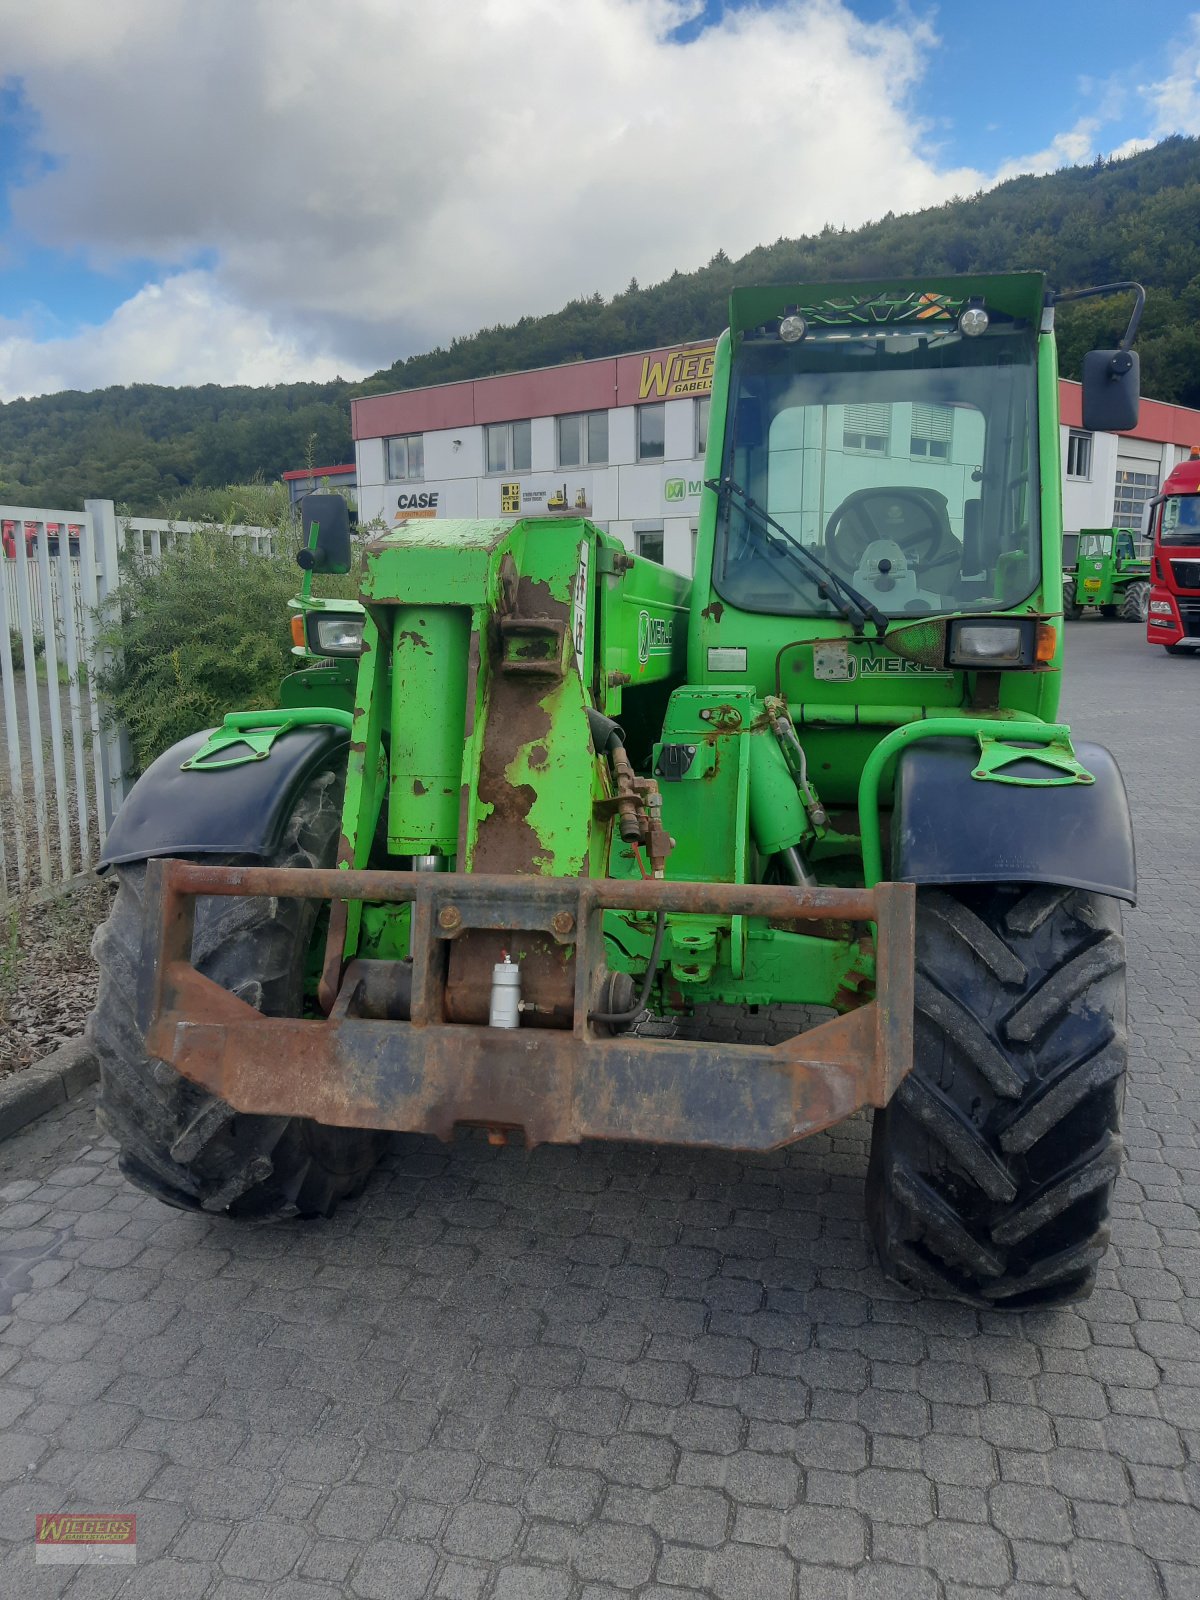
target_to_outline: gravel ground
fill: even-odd
[[[61,896],[41,902],[13,901],[0,921],[4,946],[0,950],[0,1077],[40,1059],[62,1043],[81,1034],[96,996],[96,970],[89,951],[93,929],[107,914],[111,893],[107,884],[98,881],[78,887]]]
[[[758,1157],[617,1145],[526,1151],[401,1137],[363,1197],[326,1223],[259,1230],[167,1210],[127,1188],[85,1102],[73,1102],[0,1148],[0,1596],[106,1600],[787,1600],[1196,1600],[1200,1590],[1200,1050],[1194,998],[1200,875],[1194,844],[1200,773],[1200,662],[1149,650],[1135,629],[1083,622],[1068,630],[1072,672],[1066,710],[1081,735],[1109,742],[1122,764],[1137,816],[1142,902],[1128,917],[1132,1059],[1112,1244],[1091,1301],[1056,1313],[984,1313],[909,1295],[882,1280],[866,1243],[861,1202],[869,1126],[862,1117],[778,1155]],[[139,1559],[135,1569],[33,1566],[33,1515],[54,1510],[137,1512]]]
[[[38,840],[34,807],[28,705],[24,674],[16,675],[17,732],[24,761],[24,808],[14,807],[6,741],[4,702],[0,696],[0,823],[5,839],[8,902],[0,911],[0,1076],[33,1063],[65,1040],[81,1034],[95,997],[96,975],[89,948],[93,929],[107,913],[110,891],[100,882],[86,882],[50,899],[19,891],[13,833],[21,826],[31,873],[37,875]],[[54,872],[61,870],[49,740],[50,687],[41,681],[37,692],[46,751],[45,768],[50,814],[50,849]],[[73,786],[69,691],[60,686],[59,698],[67,749],[68,788]],[[74,820],[74,805],[68,797],[68,814]],[[73,853],[78,851],[78,839],[72,838]]]

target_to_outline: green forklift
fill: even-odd
[[[1067,620],[1076,620],[1092,608],[1105,618],[1146,623],[1150,594],[1150,562],[1148,550],[1139,550],[1137,536],[1128,529],[1083,529],[1076,535],[1064,534],[1063,611]]]
[[[582,516],[400,521],[364,547],[357,601],[315,600],[306,583],[294,617],[303,663],[283,684],[277,710],[233,713],[160,756],[130,792],[104,847],[119,892],[94,945],[100,977],[91,1033],[101,1066],[100,1113],[129,1181],[173,1206],[248,1220],[325,1214],[361,1189],[389,1135],[480,1133],[496,1144],[614,1140],[771,1152],[860,1113],[873,1118],[865,1216],[884,1271],[905,1284],[988,1308],[1054,1304],[1088,1294],[1107,1244],[1127,1058],[1122,904],[1136,895],[1130,813],[1118,766],[1102,745],[1075,741],[1057,718],[1063,655],[1058,375],[1052,322],[1058,301],[1132,290],[1136,307],[1122,342],[1084,358],[1084,426],[1121,432],[1137,420],[1137,285],[1050,293],[1040,273],[738,288],[716,354],[694,577],[667,572]],[[345,502],[319,495],[304,503],[309,574],[352,569]]]

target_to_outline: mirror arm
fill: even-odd
[[[1145,302],[1145,292],[1143,286],[1134,281],[1130,280],[1085,289],[1055,292],[1052,296],[1052,304],[1057,304],[1089,298],[1104,297],[1133,290],[1136,296],[1134,306],[1126,332],[1118,345],[1118,352],[1127,354],[1131,348],[1141,320]],[[1115,375],[1129,371],[1129,361],[1119,366],[1115,358],[1110,364],[1110,371]]]

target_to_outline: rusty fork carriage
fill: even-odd
[[[496,1137],[516,1132],[529,1144],[603,1138],[766,1150],[834,1124],[863,1106],[885,1106],[912,1062],[914,888],[886,882],[871,889],[349,870],[210,866],[166,858],[148,863],[146,939],[138,1008],[150,1052],[243,1113],[306,1116],[329,1125],[430,1133],[448,1140],[457,1125],[486,1126]],[[877,998],[772,1047],[614,1034],[589,1020],[604,959],[602,914],[607,910],[872,924],[875,929]],[[412,963],[358,959],[345,964],[328,1017],[266,1017],[195,970],[190,954],[196,898],[213,894],[410,905]],[[574,961],[574,1014],[570,1028],[504,1029],[444,1021],[448,945],[472,929],[547,935]]]

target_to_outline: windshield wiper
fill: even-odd
[[[860,633],[869,619],[882,639],[889,626],[889,620],[880,609],[818,557],[789,530],[771,516],[732,477],[705,480],[705,486],[713,490],[721,500],[731,496],[738,499],[749,516],[758,519],[761,531],[769,529],[781,536],[783,542],[765,533],[767,546],[806,566],[810,577],[817,575],[816,591],[820,598],[829,600],[837,612]]]

